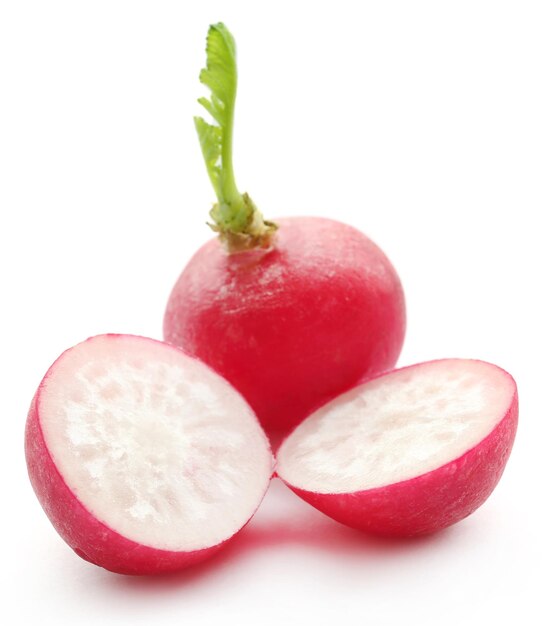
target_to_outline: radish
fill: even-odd
[[[305,217],[291,217],[270,222],[265,220],[249,196],[238,191],[233,173],[232,156],[233,115],[237,80],[234,39],[222,23],[210,27],[207,40],[207,67],[201,71],[200,79],[211,91],[211,97],[198,100],[217,123],[211,124],[198,117],[195,121],[207,169],[218,199],[211,212],[212,227],[220,236],[198,250],[180,276],[170,295],[164,319],[164,339],[200,358],[227,379],[246,398],[267,431],[283,431],[297,424],[319,405],[367,377],[393,367],[400,353],[405,333],[405,306],[402,288],[396,272],[382,251],[365,236],[352,227],[329,219]]]
[[[461,520],[480,506],[492,492],[500,478],[510,453],[517,427],[518,401],[516,384],[511,376],[498,367],[481,361],[451,359],[425,363],[394,371],[358,386],[335,399],[312,414],[284,441],[277,454],[277,473],[292,490],[318,509],[338,521],[363,531],[392,536],[411,536],[434,532]]]
[[[50,368],[38,389],[31,406],[26,427],[25,446],[29,476],[41,504],[57,531],[79,556],[111,571],[127,574],[150,574],[176,570],[208,557],[234,536],[254,514],[269,484],[273,462],[268,442],[250,407],[228,383],[202,363],[171,346],[150,339],[125,335],[96,336],[64,352]]]

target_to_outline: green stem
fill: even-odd
[[[216,193],[218,202],[214,205],[210,213],[214,223],[209,225],[215,230],[230,252],[270,246],[277,226],[271,222],[267,222],[248,195],[240,193],[235,182],[233,163],[233,124],[237,82],[236,51],[234,38],[223,23],[217,23],[209,28],[207,39],[207,64],[200,74],[200,81],[211,90],[211,99],[201,98],[198,101],[212,117],[216,123],[209,123],[200,117],[194,119],[208,173]]]
[[[241,201],[241,195],[237,187],[235,180],[233,164],[233,139],[234,107],[235,101],[233,101],[231,110],[226,121],[226,125],[223,129],[222,166],[225,174],[224,181],[224,197],[227,202],[233,203]]]

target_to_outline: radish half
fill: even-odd
[[[199,361],[166,344],[141,337],[122,335],[103,335],[88,340],[63,353],[47,372],[32,402],[27,423],[25,445],[29,475],[36,494],[56,530],[80,557],[115,572],[130,574],[151,574],[179,569],[210,556],[245,525],[256,510],[268,486],[274,463],[268,442],[249,405],[225,380]]]
[[[344,393],[308,417],[282,444],[277,454],[277,473],[293,491],[325,514],[349,526],[382,535],[411,536],[434,532],[463,519],[483,503],[499,481],[511,450],[517,426],[518,400],[516,384],[510,375],[498,367],[481,361],[450,359],[419,364],[386,374]]]

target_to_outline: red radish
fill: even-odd
[[[246,398],[267,430],[285,429],[293,426],[315,408],[365,377],[393,366],[399,354],[404,336],[404,306],[399,280],[383,253],[368,239],[351,227],[330,220],[314,218],[288,218],[280,221],[273,250],[264,253],[252,252],[228,255],[217,240],[210,241],[196,253],[180,277],[172,293],[167,308],[164,329],[165,339],[199,357],[230,381]]]
[[[340,522],[365,531],[389,536],[411,536],[434,532],[463,519],[483,503],[499,481],[510,453],[517,427],[518,401],[516,384],[511,376],[498,367],[481,361],[451,359],[425,363],[394,371],[352,389],[321,408],[304,421],[282,444],[277,454],[277,473],[292,490],[318,509]]]
[[[164,322],[164,339],[202,359],[232,383],[246,398],[267,431],[289,429],[322,403],[367,377],[393,367],[401,350],[405,331],[405,306],[401,284],[390,262],[378,247],[354,228],[328,219],[304,217],[281,219],[276,223],[266,222],[248,195],[239,193],[234,179],[232,161],[232,132],[236,82],[235,41],[222,23],[210,27],[207,43],[207,65],[199,78],[211,91],[211,98],[198,100],[215,120],[216,126],[196,117],[196,124],[207,168],[218,199],[210,214],[224,247],[216,240],[208,242],[197,252],[181,275],[170,296]]]
[[[66,351],[49,369],[32,401],[27,423],[25,445],[29,477],[43,508],[62,538],[82,557],[111,571],[127,574],[152,574],[180,569],[212,555],[245,525],[257,508],[267,488],[274,465],[268,442],[250,407],[228,383],[202,363],[171,346],[150,339],[125,335],[96,336]]]

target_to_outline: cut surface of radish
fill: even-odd
[[[351,525],[376,531],[413,534],[435,530],[440,522],[437,514],[439,507],[444,516],[451,512],[446,524],[456,516],[470,513],[472,505],[487,497],[499,478],[511,448],[517,420],[517,394],[515,382],[505,371],[488,363],[473,360],[447,359],[404,368],[379,377],[348,391],[313,413],[284,441],[277,455],[277,473],[294,490],[325,512]],[[416,521],[401,519],[402,497]],[[341,494],[357,496],[349,502],[335,498]],[[447,479],[455,484],[448,490]],[[451,511],[458,502],[462,505]]]
[[[46,452],[67,488],[94,519],[129,541],[161,551],[188,553],[203,550],[222,543],[240,530],[256,510],[267,488],[272,470],[272,457],[267,439],[247,403],[227,382],[205,365],[171,346],[141,337],[106,335],[92,338],[65,352],[50,369],[37,393],[29,419],[37,420]],[[31,479],[37,484],[41,480],[40,462],[35,453],[39,447],[30,434],[36,430],[28,427],[26,447]],[[63,526],[62,511],[54,511],[57,526]],[[71,545],[92,560],[87,547]],[[38,493],[47,486],[39,484]]]

